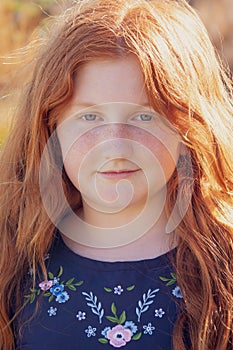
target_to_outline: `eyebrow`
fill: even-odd
[[[145,107],[151,107],[149,108],[153,107],[147,102],[139,104],[135,103],[125,102],[109,102],[98,104],[88,102],[82,103],[84,102],[80,103],[76,102],[78,103],[74,103],[73,105],[78,107],[81,108],[88,108],[92,107],[105,105],[111,103],[127,103],[133,105]]]

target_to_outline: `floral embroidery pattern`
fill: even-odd
[[[148,289],[142,295],[140,300],[136,300],[136,306],[131,310],[134,316],[127,319],[127,310],[117,310],[116,302],[112,302],[110,314],[106,315],[106,309],[102,306],[103,304],[93,292],[81,291],[79,295],[86,301],[86,308],[84,303],[76,312],[75,316],[77,320],[77,324],[81,322],[83,326],[82,331],[88,338],[96,337],[101,344],[108,344],[115,348],[127,347],[128,343],[139,340],[143,336],[152,336],[159,333],[154,331],[157,330],[157,323],[166,314],[160,304],[156,308],[152,309],[152,305],[157,294],[161,289],[156,289]],[[39,294],[48,299],[48,302],[56,302],[56,305],[66,303],[72,296],[71,291],[76,291],[78,286],[83,284],[82,280],[78,281],[73,278],[66,280],[62,280],[63,270],[61,265],[58,272],[55,276],[52,272],[48,272],[48,280],[40,282],[37,289],[30,288],[30,294],[25,296],[31,304]],[[112,293],[112,297],[115,301],[120,299],[120,296],[128,292],[134,291],[136,285],[125,285],[118,283],[110,287],[104,287],[104,291],[108,293]],[[171,272],[169,277],[159,277],[161,281],[165,282],[167,286],[174,286],[170,293],[177,298],[182,298],[180,287],[176,285],[177,279],[175,274]],[[93,314],[97,316],[98,323],[104,326],[99,328],[94,324],[89,323],[86,309],[90,309]],[[47,311],[48,316],[52,318],[57,315],[58,308],[53,305]],[[156,319],[154,325],[149,318],[141,324],[142,319],[148,310],[150,310],[150,318],[153,314]],[[84,324],[88,321],[89,325]]]
[[[179,286],[177,286],[172,290],[172,294],[176,297],[179,298],[183,298],[181,291]]]
[[[118,287],[114,287],[114,294],[122,295],[120,294],[124,291],[120,285],[116,286]]]
[[[50,316],[55,316],[57,311],[57,308],[55,308],[51,306],[48,311],[49,316],[52,317]]]
[[[96,328],[91,327],[93,326],[88,326],[88,327],[85,331],[86,334],[87,332],[87,336],[88,338],[92,336],[95,336],[96,335],[95,331],[96,333]]]
[[[98,341],[103,344],[107,344],[109,341],[109,344],[113,346],[118,348],[126,345],[126,343],[132,340],[136,340],[140,339],[142,333],[140,332],[136,334],[135,333],[137,332],[138,328],[134,323],[133,321],[126,321],[126,312],[124,311],[123,310],[119,317],[117,315],[117,309],[114,303],[112,303],[111,308],[111,309],[113,316],[106,316],[106,317],[109,321],[113,323],[117,323],[117,325],[112,328],[110,327],[106,327],[102,330],[101,334],[105,337],[103,338],[99,338]]]
[[[125,311],[122,312],[119,318],[117,316],[117,311],[116,307],[114,303],[112,303],[111,308],[111,310],[113,314],[113,316],[106,316],[106,318],[110,321],[114,323],[120,324],[124,323],[126,319],[126,315]]]
[[[82,292],[83,295],[87,297],[85,298],[88,302],[87,304],[91,309],[91,311],[99,317],[99,321],[100,325],[102,322],[102,318],[104,314],[104,309],[102,307],[101,302],[99,302],[98,303],[96,295],[95,297],[91,291],[90,294],[86,293],[87,292]]]
[[[107,331],[107,337],[110,341],[110,344],[115,347],[119,347],[118,348],[123,346],[127,344],[125,343],[130,341],[132,336],[132,332],[129,329],[125,328],[122,325],[118,325]]]
[[[114,290],[114,294],[121,295],[121,294],[124,290],[121,285],[117,285],[119,286],[113,288],[112,290],[112,288],[104,287],[104,290],[109,293],[113,292]],[[127,291],[132,291],[135,287],[135,285],[131,285],[127,287],[124,289]]]
[[[39,284],[39,286],[42,291],[46,291],[50,289],[53,285],[53,281],[49,280],[51,281],[44,281]]]
[[[164,277],[160,276],[160,280],[165,281],[163,282],[167,282],[166,285],[166,286],[170,286],[176,283],[177,283],[177,277],[175,273],[171,272],[170,274],[171,278]],[[172,290],[172,294],[177,298],[183,298],[183,295],[182,294],[179,286],[177,286]]]
[[[28,299],[30,303],[33,303],[37,295],[38,297],[42,291],[44,297],[48,297],[48,301],[50,302],[55,299],[56,302],[60,303],[64,303],[70,299],[69,295],[67,291],[65,291],[65,287],[66,287],[70,290],[75,291],[77,286],[81,286],[83,283],[83,281],[75,282],[75,278],[71,278],[67,281],[61,281],[60,283],[60,279],[63,273],[63,269],[61,265],[56,276],[52,275],[54,274],[50,272],[48,272],[48,276],[51,280],[46,280],[39,283],[39,289],[37,289],[31,288],[30,290],[31,294],[25,295],[26,296],[24,297]]]
[[[155,312],[155,317],[157,317],[162,318],[165,313],[161,307],[160,309],[156,309]]]
[[[151,325],[153,324],[149,323],[147,324],[149,325],[143,325],[144,333],[145,334],[147,334],[152,335],[153,331],[154,329],[155,331],[155,327]]]
[[[86,313],[81,311],[78,311],[77,316],[76,314],[76,318],[80,321],[86,319]]]
[[[166,285],[166,286],[170,286],[176,283],[177,281],[177,277],[175,273],[171,272],[170,274],[171,278],[163,277],[161,276],[159,277],[161,281],[162,280],[163,282],[167,282]]]
[[[149,308],[149,307],[153,302],[153,300],[149,300],[149,299],[153,299],[155,296],[155,292],[156,294],[159,290],[160,289],[156,289],[152,291],[151,290],[150,288],[147,292],[143,294],[143,301],[138,300],[138,307],[136,307],[136,313],[138,317],[138,322],[140,322],[141,316],[142,313],[146,312]]]
[[[133,334],[137,332],[138,328],[134,323],[135,322],[130,321],[126,321],[124,326],[125,328],[129,328]]]

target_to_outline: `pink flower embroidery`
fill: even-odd
[[[39,284],[39,286],[42,291],[46,291],[48,290],[52,287],[53,283],[53,281],[49,280],[51,281],[46,280],[42,282]]]
[[[124,328],[122,325],[118,325],[107,331],[107,337],[110,341],[110,344],[115,347],[118,348],[119,348],[126,345],[126,342],[128,342],[131,340],[132,332],[128,329]]]

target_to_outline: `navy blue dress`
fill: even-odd
[[[179,310],[179,304],[183,297],[176,281],[176,277],[170,258],[170,254],[175,254],[176,250],[153,259],[131,262],[102,262],[79,256],[70,250],[64,243],[62,239],[58,238],[47,259],[48,281],[39,280],[35,289],[29,289],[25,296],[29,301],[19,319],[20,323],[28,321],[23,328],[22,337],[17,339],[17,349],[24,350],[54,349],[59,350],[110,350],[116,348],[122,348],[126,350],[171,350],[173,329]],[[37,303],[39,308],[35,313]]]

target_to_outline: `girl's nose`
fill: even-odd
[[[122,158],[129,159],[132,157],[133,153],[133,149],[134,147],[132,137],[132,131],[130,127],[130,125],[117,123],[107,125],[103,133],[103,141],[105,144],[105,155],[106,159],[118,158]]]

